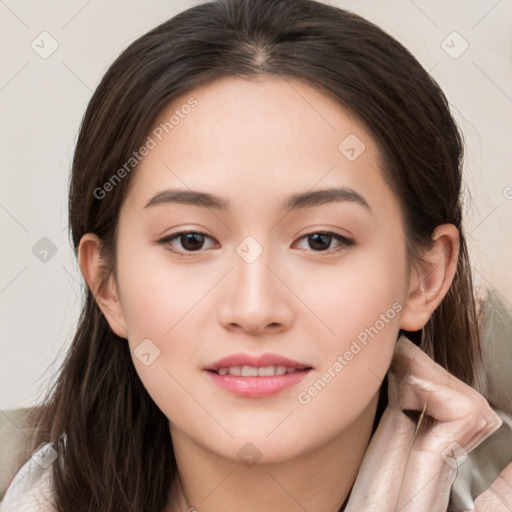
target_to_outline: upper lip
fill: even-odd
[[[305,369],[312,368],[309,365],[298,362],[277,354],[267,353],[257,356],[252,356],[247,354],[239,353],[225,357],[206,367],[205,370],[217,371],[221,368],[226,368],[238,366],[264,367],[271,366],[284,366],[288,368]]]

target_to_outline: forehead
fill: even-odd
[[[240,205],[261,204],[262,197],[275,199],[293,192],[344,185],[372,197],[374,203],[395,203],[394,197],[382,177],[379,152],[374,140],[352,114],[316,88],[298,80],[262,76],[249,80],[236,77],[221,78],[205,86],[194,89],[176,99],[161,112],[148,135],[152,142],[152,147],[137,166],[130,188],[128,202],[142,209],[149,198],[161,189],[173,187],[206,190],[221,196],[243,196]]]

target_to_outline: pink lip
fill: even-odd
[[[245,377],[226,375],[220,375],[213,371],[206,371],[215,384],[224,389],[236,395],[251,398],[266,397],[277,393],[300,382],[312,369],[304,369],[302,370],[296,370],[295,372],[278,376]]]
[[[252,356],[245,354],[234,354],[220,360],[205,368],[207,373],[213,381],[216,384],[223,389],[232,393],[238,396],[254,398],[270,396],[277,393],[298,383],[308,374],[312,367],[276,354],[266,353],[259,356]],[[276,376],[258,376],[246,377],[227,375],[220,375],[216,372],[221,368],[233,367],[234,366],[250,366],[255,367],[278,366],[285,366],[288,368],[296,368],[294,372]]]
[[[252,356],[240,353],[228,356],[220,360],[205,368],[207,370],[217,371],[221,368],[237,366],[250,366],[255,367],[278,366],[278,365],[290,368],[304,369],[311,368],[309,365],[297,362],[277,354],[267,353],[257,356]]]

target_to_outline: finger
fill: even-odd
[[[457,442],[467,451],[471,450],[502,425],[502,420],[492,409],[485,398],[475,390],[448,372],[404,336],[401,336],[397,344],[388,376],[390,384],[389,401],[391,406],[404,410],[414,410],[421,411],[426,406],[426,414],[437,422],[434,431],[436,435],[428,437],[420,436],[416,448],[425,440],[429,443],[429,448],[439,452],[434,441],[439,440],[438,446],[443,448],[456,437]]]
[[[435,362],[408,340],[405,338],[400,340],[389,375],[394,403],[394,407],[417,409],[422,402],[427,415],[434,420],[434,424],[420,430],[415,439],[408,460],[397,505],[399,510],[419,512],[445,511],[448,504],[451,485],[456,477],[457,460],[450,457],[451,452],[463,457],[501,425],[502,420],[490,407],[486,399],[472,388],[456,378]]]
[[[416,452],[412,451],[409,457],[396,507],[401,512],[446,512],[449,502],[451,488],[457,475],[457,466],[449,464],[433,452]]]
[[[409,456],[400,494],[397,504],[397,510],[404,512],[446,512],[449,501],[451,488],[457,476],[457,469],[466,459],[470,450],[466,450],[456,441],[451,441],[439,454],[430,449],[417,449],[418,438],[435,435],[435,428],[430,430],[423,431],[420,429],[418,436],[413,443],[413,447]],[[423,446],[427,441],[423,440]]]
[[[404,337],[398,342],[388,377],[388,406],[374,435],[364,458],[346,510],[363,511],[378,510],[384,512],[409,508],[413,512],[445,510],[448,503],[450,488],[456,476],[456,465],[445,463],[441,449],[456,437],[469,448],[473,447],[500,426],[501,420],[490,408],[486,400],[474,390],[450,374]],[[428,427],[427,432],[433,432],[432,421],[445,428],[446,432],[438,431],[437,444],[432,434],[427,440],[423,429],[415,436],[415,424],[403,413],[407,409],[428,412],[424,422]],[[464,404],[444,402],[445,398],[461,400]],[[445,423],[459,422],[446,429]],[[432,415],[431,422],[426,421]]]

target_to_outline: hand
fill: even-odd
[[[502,420],[491,408],[485,398],[475,390],[448,372],[403,335],[398,340],[388,374],[388,404],[368,447],[345,510],[349,512],[447,512],[451,486],[457,476],[457,464],[462,462],[462,458],[502,425]],[[417,427],[414,421],[404,412],[408,410],[422,412]]]

